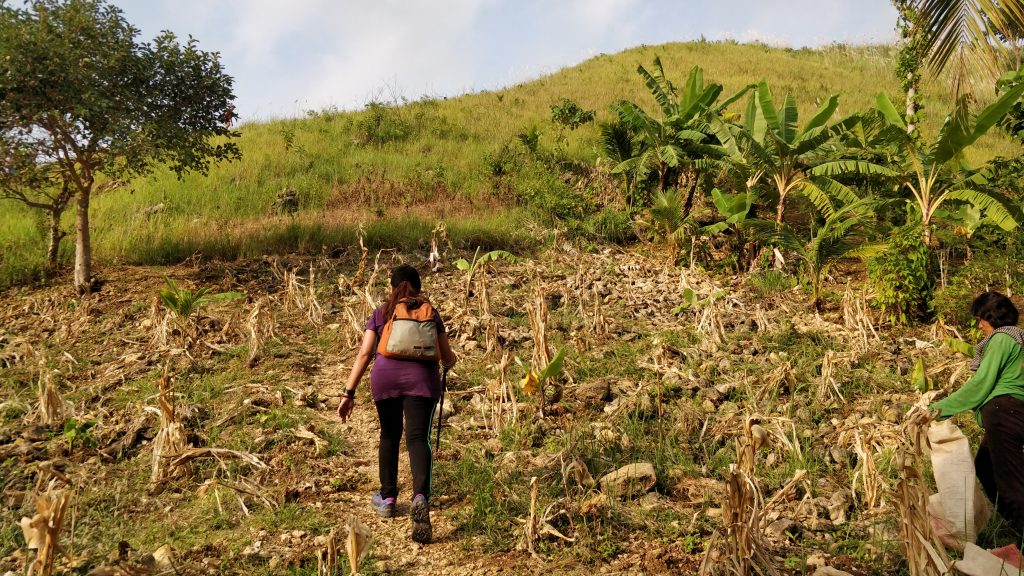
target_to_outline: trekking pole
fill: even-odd
[[[440,445],[440,440],[443,412],[443,405],[447,384],[447,377],[448,367],[442,367],[441,390],[441,394],[438,406],[438,418],[436,439],[434,451],[435,451],[435,458]]]

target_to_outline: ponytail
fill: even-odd
[[[382,321],[386,323],[392,316],[398,303],[403,299],[408,298],[413,298],[419,296],[419,291],[409,281],[402,281],[393,287],[383,310]]]

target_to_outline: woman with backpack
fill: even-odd
[[[1019,313],[1009,298],[997,292],[984,292],[973,301],[971,311],[985,337],[978,345],[971,369],[976,372],[961,388],[929,407],[941,420],[966,411],[974,411],[976,418],[984,429],[984,435],[975,458],[976,473],[985,492],[1000,513],[1018,533],[1024,532],[1024,364],[1024,331],[1017,327]]]
[[[386,303],[374,311],[367,323],[360,348],[350,374],[337,413],[346,422],[354,407],[356,389],[368,365],[373,361],[370,379],[371,391],[380,423],[380,437],[378,455],[380,490],[371,498],[371,506],[381,517],[393,517],[399,492],[397,483],[400,442],[403,432],[403,419],[413,481],[413,497],[411,511],[413,541],[427,544],[432,538],[429,510],[432,458],[429,438],[434,410],[442,393],[438,361],[448,369],[458,361],[450,346],[442,318],[421,293],[421,281],[416,269],[405,264],[393,269],[390,280],[391,290]]]

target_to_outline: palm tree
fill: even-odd
[[[955,94],[960,94],[964,83],[972,72],[980,71],[994,79],[1005,70],[1009,61],[1016,59],[1016,46],[1013,40],[1020,35],[1015,32],[1024,28],[1024,0],[914,0],[923,28],[923,37],[930,66],[936,74],[952,66]]]
[[[975,116],[968,111],[968,96],[959,98],[951,115],[947,116],[939,133],[931,142],[926,142],[907,133],[904,119],[884,94],[877,95],[878,115],[883,127],[871,141],[887,144],[891,160],[887,166],[868,161],[840,161],[824,163],[811,170],[813,174],[826,176],[875,174],[892,178],[900,190],[912,200],[920,213],[923,239],[927,246],[931,241],[931,224],[938,209],[947,201],[967,202],[984,211],[990,221],[1005,230],[1011,230],[1018,225],[1014,206],[993,190],[988,190],[986,172],[965,170],[961,163],[964,151],[995,125],[1024,93],[1024,83],[1010,89]]]
[[[839,149],[827,145],[835,136],[842,133],[849,120],[830,125],[828,123],[838,106],[838,95],[832,95],[802,129],[798,128],[799,117],[796,103],[792,96],[787,95],[780,112],[775,104],[766,81],[761,81],[749,101],[742,125],[728,123],[719,118],[713,120],[712,126],[733,164],[741,170],[747,178],[747,188],[756,186],[762,178],[770,179],[778,195],[776,210],[776,222],[783,223],[786,200],[792,193],[804,194],[826,217],[833,213],[832,198],[839,198],[846,204],[858,198],[851,190],[826,175],[812,175],[809,171],[815,166],[832,158]]]
[[[760,239],[795,253],[800,260],[803,273],[812,284],[813,306],[818,311],[821,307],[821,289],[824,278],[833,265],[846,258],[869,258],[885,248],[885,244],[868,242],[865,236],[873,211],[874,201],[868,198],[853,202],[835,211],[818,227],[813,229],[809,239],[804,239],[789,225],[758,219],[749,220],[743,225],[753,230]]]

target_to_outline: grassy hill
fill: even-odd
[[[635,73],[638,64],[648,65],[659,55],[670,78],[680,83],[693,65],[703,66],[707,80],[724,84],[726,95],[762,78],[769,82],[778,98],[792,93],[807,116],[831,93],[841,94],[839,116],[869,107],[880,89],[899,101],[899,90],[892,73],[892,48],[834,46],[818,50],[794,50],[747,44],[696,42],[637,48],[613,55],[601,55],[551,75],[498,91],[375,106],[359,112],[309,111],[306,118],[241,125],[243,161],[214,168],[208,177],[193,175],[180,180],[164,170],[93,199],[94,251],[100,262],[173,263],[198,252],[211,257],[232,257],[266,253],[330,251],[353,242],[356,223],[365,222],[371,245],[415,245],[439,221],[445,221],[452,240],[470,245],[520,245],[531,242],[520,224],[531,216],[521,208],[536,196],[560,197],[578,183],[556,170],[524,163],[518,135],[539,130],[539,149],[567,164],[593,165],[597,160],[595,122],[570,132],[551,123],[550,107],[566,97],[597,113],[598,122],[613,119],[608,105],[620,99],[632,99],[652,111],[656,105]],[[37,274],[45,246],[42,218],[13,203],[0,203],[0,286]],[[935,130],[950,102],[946,88],[938,83],[925,87],[925,129]],[[1015,153],[1018,148],[1000,135],[989,135],[972,160]],[[300,208],[293,218],[274,214],[274,201],[284,189],[294,189]],[[70,262],[71,243],[65,242],[62,259]]]

